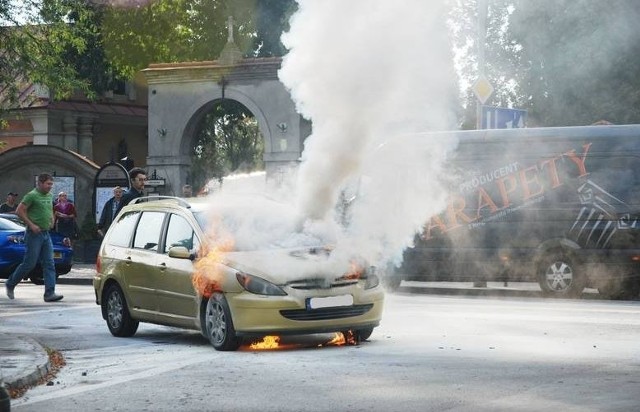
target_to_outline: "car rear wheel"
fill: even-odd
[[[134,335],[140,323],[131,317],[125,297],[122,291],[118,285],[113,284],[108,287],[106,292],[102,301],[102,310],[106,317],[107,325],[112,335],[119,337],[129,337]]]
[[[232,322],[231,313],[226,299],[223,294],[219,293],[212,294],[207,303],[205,315],[205,324],[207,336],[210,342],[215,349],[221,351],[235,351],[240,345],[241,341],[236,335],[235,329]]]
[[[564,251],[552,251],[540,263],[538,271],[538,281],[544,295],[552,297],[580,297],[585,286],[585,280],[584,275],[576,261],[570,254]]]

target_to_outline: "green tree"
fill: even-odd
[[[285,51],[280,41],[280,34],[287,29],[288,18],[295,9],[295,0],[157,0],[142,2],[111,2],[76,0],[0,0],[0,46],[4,52],[0,54],[0,84],[7,86],[0,98],[4,108],[17,104],[17,92],[24,81],[46,85],[57,99],[69,97],[74,91],[80,90],[93,97],[113,87],[115,81],[130,79],[138,71],[147,67],[150,63],[210,60],[217,58],[227,41],[226,19],[230,14],[235,18],[234,40],[247,57],[283,55]]]
[[[192,157],[191,184],[196,187],[202,187],[211,179],[217,179],[221,181],[223,177],[232,173],[250,172],[264,169],[263,157],[264,147],[263,138],[260,132],[255,117],[241,104],[232,100],[219,100],[211,111],[206,114],[194,143]]]
[[[102,31],[105,18],[110,8],[103,3],[82,1],[84,2],[74,2],[73,7],[68,16],[71,26],[72,33],[83,40],[85,46],[84,51],[68,47],[65,50],[63,55],[66,60],[72,63],[77,75],[88,83],[91,97],[103,95],[105,91],[116,89],[116,83],[130,79],[124,74],[119,72],[109,60],[105,52],[103,31]]]
[[[293,0],[257,0],[255,6],[256,35],[253,44],[253,55],[257,57],[284,56],[286,50],[280,39],[282,33],[289,30],[289,20],[292,15],[297,9],[297,3]]]
[[[485,42],[485,72],[496,91],[486,104],[528,109],[529,126],[562,126],[590,124],[603,118],[615,123],[640,123],[640,61],[636,57],[640,48],[640,28],[636,23],[640,15],[640,4],[632,0],[622,0],[614,2],[601,2],[586,0],[488,0],[487,32]],[[452,22],[454,41],[462,56],[459,62],[463,78],[469,86],[478,74],[477,59],[478,44],[477,31],[477,0],[452,0]],[[475,109],[466,111],[465,125],[471,127]],[[466,95],[468,109],[476,106],[475,97],[470,93]]]
[[[504,29],[508,25],[513,2],[509,0],[485,0],[488,4],[486,20],[486,31],[484,41],[479,40],[478,25],[478,4],[480,0],[450,0],[449,26],[453,45],[456,52],[456,64],[460,78],[460,82],[468,87],[461,93],[461,100],[465,109],[460,122],[463,129],[476,129],[476,110],[479,103],[471,89],[472,84],[477,80],[480,70],[478,58],[480,45],[484,48],[485,57],[484,74],[495,89],[486,104],[507,107],[519,107],[521,103],[517,87],[513,78],[514,66],[518,64],[518,44],[509,44]]]
[[[509,31],[509,41],[522,45],[519,69],[514,76],[519,84],[529,112],[543,126],[590,124],[602,118],[616,123],[640,123],[640,61],[637,57],[640,50],[640,3],[632,0],[620,0],[613,2],[603,2],[580,0],[546,0],[534,2],[518,0],[515,4]]]
[[[24,0],[20,2],[8,0],[0,0],[0,47],[2,51],[0,55],[0,83],[3,87],[0,110],[5,110],[20,103],[18,91],[26,82],[46,85],[54,98],[65,98],[77,90],[89,91],[89,82],[78,75],[72,62],[65,58],[65,53],[73,49],[77,53],[84,53],[87,44],[70,21],[70,13],[75,9],[79,20],[84,19],[87,15],[81,6],[83,2],[79,0],[58,1],[54,0]]]
[[[284,50],[279,38],[295,5],[294,0],[156,0],[137,7],[126,7],[112,6],[106,15],[102,29],[104,38],[105,53],[119,73],[131,75],[152,63],[212,60],[217,58],[227,42],[228,35],[227,22],[228,15],[234,17],[234,41],[245,56],[259,56],[282,55]]]

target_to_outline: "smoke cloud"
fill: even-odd
[[[444,0],[408,0],[400,2],[381,0],[322,0],[298,0],[299,8],[290,23],[290,31],[282,36],[288,51],[278,76],[290,90],[300,112],[313,123],[313,134],[307,138],[297,178],[297,209],[306,222],[335,220],[334,211],[342,196],[356,196],[348,209],[347,235],[338,241],[335,256],[356,254],[375,262],[395,260],[430,216],[444,208],[444,191],[441,185],[442,172],[447,153],[455,147],[455,141],[415,135],[419,132],[451,129],[454,125],[452,102],[456,95],[456,84],[450,46],[445,25],[446,15]]]

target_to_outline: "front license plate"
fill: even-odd
[[[330,307],[349,306],[353,305],[353,295],[342,295],[338,296],[324,297],[309,298],[306,306],[310,309],[314,309]]]
[[[62,258],[62,253],[60,252],[55,252],[54,250],[54,259],[58,259]]]

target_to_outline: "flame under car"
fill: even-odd
[[[153,201],[139,201],[124,208],[106,235],[98,256],[97,274],[94,280],[96,298],[111,333],[116,336],[134,336],[140,321],[199,330],[217,350],[235,350],[246,340],[269,335],[291,335],[351,331],[360,340],[367,339],[380,321],[384,296],[375,268],[366,266],[363,262],[342,262],[334,257],[332,249],[324,246],[324,239],[297,233],[292,219],[287,218],[288,212],[270,202],[243,201],[211,212],[209,203],[160,198]]]

